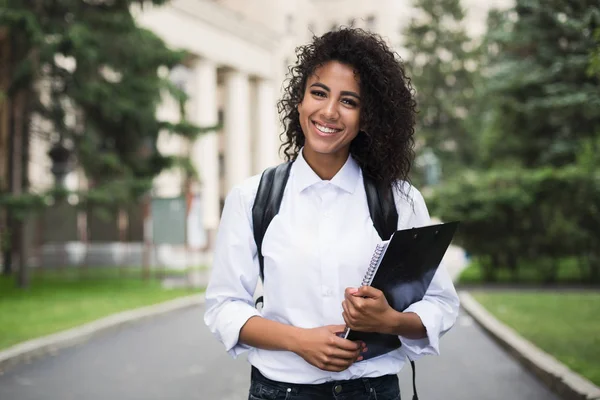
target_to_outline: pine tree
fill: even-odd
[[[166,90],[184,104],[186,95],[174,86],[160,70],[168,70],[185,61],[186,54],[182,51],[170,50],[156,34],[137,26],[131,7],[161,6],[166,0],[126,0],[104,1],[78,0],[2,0],[0,4],[0,28],[9,31],[11,58],[0,62],[10,63],[11,79],[5,97],[12,110],[13,121],[11,134],[21,146],[21,154],[13,154],[23,161],[15,164],[24,167],[27,163],[29,135],[39,135],[54,145],[50,156],[62,161],[70,159],[83,169],[94,188],[80,196],[82,206],[93,203],[116,204],[134,200],[151,187],[153,177],[177,161],[158,152],[156,146],[159,133],[165,130],[191,138],[203,130],[184,120],[174,125],[157,119],[156,110]],[[41,197],[28,193],[26,168],[22,168],[18,190],[0,194],[0,205],[9,208],[8,215],[25,214],[33,204],[43,204]],[[11,224],[13,232],[24,232],[22,223],[13,218]],[[20,247],[22,267],[26,258],[21,240],[12,245]],[[19,279],[21,287],[28,285],[24,275]],[[19,269],[25,275],[26,268]]]
[[[493,116],[482,138],[488,165],[496,163],[517,164],[527,167],[546,165],[561,166],[575,162],[580,142],[589,139],[600,131],[600,77],[588,74],[589,56],[594,47],[594,32],[600,24],[600,4],[594,0],[560,1],[518,0],[515,9],[505,14],[504,23],[489,33],[495,38],[496,54],[489,64],[488,89],[486,95],[490,109],[494,109]]]
[[[31,127],[32,133],[44,136],[58,144],[55,156],[66,156],[64,149],[71,144],[77,162],[96,186],[118,181],[120,188],[139,189],[122,194],[126,198],[148,188],[152,178],[174,161],[160,154],[156,148],[157,135],[164,129],[190,137],[197,135],[201,130],[184,120],[177,124],[170,124],[157,119],[156,110],[166,89],[183,102],[186,96],[158,72],[161,67],[169,69],[184,61],[186,53],[169,49],[154,33],[138,26],[130,10],[132,6],[148,4],[161,5],[165,0],[124,0],[108,2],[100,1],[60,0],[23,2],[15,0],[7,0],[0,24],[8,27],[15,51],[13,81],[8,95],[25,94],[27,98],[26,117],[28,123],[34,114],[52,123],[48,128],[40,128],[40,124]],[[115,184],[108,190],[114,195]],[[75,116],[76,124],[67,122]]]
[[[477,65],[474,45],[464,29],[465,12],[458,0],[417,0],[414,5],[418,12],[418,17],[413,19],[405,31],[405,47],[408,54],[406,59],[412,82],[416,90],[419,111],[416,128],[419,140],[417,153],[429,148],[440,159],[443,175],[447,178],[455,174],[462,165],[471,163],[473,158],[470,136],[465,120],[473,101],[474,91],[473,85],[474,73]]]

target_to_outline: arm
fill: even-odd
[[[338,337],[336,333],[342,332],[345,327],[344,325],[332,325],[310,329],[303,329],[283,324],[260,317],[254,317],[249,319],[240,332],[240,340],[248,345],[259,348],[271,350],[284,350],[296,353],[311,365],[323,370],[338,372],[347,369],[353,362],[362,360],[360,353],[366,350],[364,343],[357,343]]]
[[[413,360],[423,355],[431,354],[439,355],[439,339],[454,326],[459,312],[460,302],[451,278],[447,271],[443,261],[436,272],[428,289],[423,299],[413,304],[406,309],[403,314],[414,314],[420,319],[426,331],[426,336],[421,338],[400,335],[400,340],[402,341],[405,353]],[[408,226],[419,226],[430,225],[431,221],[427,207],[421,194],[414,188],[414,212],[408,222]],[[403,321],[395,321],[401,325]]]
[[[248,203],[241,188],[235,187],[228,195],[225,202],[216,239],[211,277],[206,292],[206,309],[204,320],[209,329],[224,345],[226,350],[234,358],[250,348],[239,341],[239,333],[241,328],[249,319],[261,315],[254,305],[253,295],[258,281],[259,271],[256,246],[253,239]]]
[[[458,314],[459,303],[457,295],[452,282],[444,266],[440,265],[423,299],[411,305],[403,312],[399,312],[391,308],[381,291],[371,287],[351,288],[346,289],[345,299],[342,305],[344,310],[343,315],[345,322],[349,327],[360,331],[385,333],[398,335],[404,346],[404,350],[412,359],[425,354],[439,354],[439,338],[454,325]],[[414,212],[407,222],[408,226],[423,226],[431,223],[425,203],[421,195],[415,189],[414,204]]]
[[[322,369],[334,371],[344,370],[359,357],[362,345],[335,336],[337,332],[343,331],[344,326],[329,326],[312,329],[302,329],[263,318],[253,305],[253,293],[258,281],[259,271],[256,246],[251,226],[250,205],[238,187],[227,196],[216,241],[212,275],[206,293],[206,305],[205,322],[213,334],[224,344],[227,351],[234,357],[253,347],[271,350],[287,350],[298,354],[311,364]]]
[[[294,351],[301,335],[301,329],[264,318],[260,317],[251,317],[242,328],[240,332],[240,341],[250,346],[270,350],[275,350]]]

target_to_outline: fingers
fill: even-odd
[[[320,356],[318,368],[331,371],[341,371],[346,369],[352,364],[356,361],[361,361],[363,356],[360,356],[360,350],[351,351],[347,351],[340,349],[333,349],[326,352]]]
[[[353,323],[353,314],[350,309],[350,303],[346,301],[342,302],[343,311],[342,316],[347,326],[351,327],[352,329]]]
[[[380,297],[383,293],[382,291],[371,286],[362,286],[358,288],[358,290],[352,296],[361,297],[376,298]]]
[[[356,350],[352,350],[336,349],[330,353],[329,357],[333,359],[339,359],[348,361],[353,362],[360,356],[361,352],[362,346],[358,345]]]
[[[342,318],[344,318],[344,323],[345,321],[346,325],[352,329],[354,328],[354,319],[351,317],[350,312],[348,308],[348,303],[344,302],[343,301],[342,306],[345,309],[342,313]]]
[[[336,348],[352,352],[359,350],[360,350],[360,344],[356,342],[351,341],[347,339],[342,338],[335,336],[333,339],[332,343]]]
[[[343,371],[347,369],[351,366],[353,362],[342,360],[337,359],[333,359],[327,363],[324,363],[320,365],[317,365],[317,367],[323,370],[335,372],[339,372]]]
[[[371,286],[363,286],[356,288],[345,288],[345,298],[360,298],[364,297],[371,298],[376,298],[380,297],[383,293],[382,291]]]

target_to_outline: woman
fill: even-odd
[[[416,107],[411,86],[401,63],[378,36],[356,29],[341,29],[314,39],[313,43],[298,49],[298,60],[279,105],[285,127],[284,153],[293,163],[279,212],[270,224],[263,241],[264,271],[264,307],[260,312],[253,306],[253,294],[259,278],[259,266],[252,228],[251,209],[261,176],[253,177],[234,188],[227,196],[216,244],[212,277],[207,289],[205,322],[234,358],[246,351],[253,367],[249,399],[400,399],[397,374],[409,358],[439,353],[439,338],[452,327],[457,317],[459,302],[450,278],[443,267],[439,268],[424,298],[403,312],[393,311],[380,291],[371,287],[358,288],[375,247],[381,240],[370,217],[363,183],[363,173],[393,187],[400,229],[431,224],[422,195],[409,184]],[[336,336],[347,325],[354,329],[399,335],[402,345],[399,349],[369,360],[361,360],[366,346]]]

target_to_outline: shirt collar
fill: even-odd
[[[357,183],[361,179],[362,171],[356,162],[350,154],[348,159],[340,170],[329,182],[334,185],[349,193],[354,193]],[[327,182],[319,177],[307,163],[303,156],[303,147],[299,152],[291,173],[296,184],[299,192],[319,182]]]

